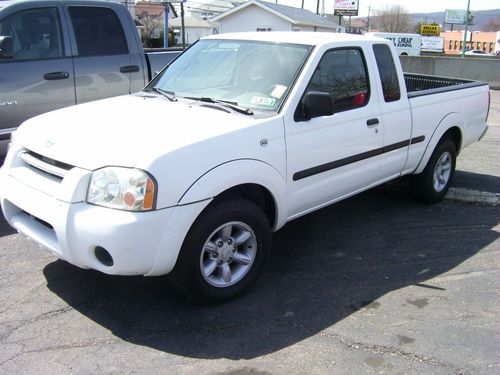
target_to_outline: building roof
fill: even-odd
[[[300,25],[313,26],[333,29],[338,27],[339,24],[329,19],[318,15],[307,10],[284,5],[266,2],[259,0],[250,0],[235,7],[213,18],[212,21],[218,21],[249,6],[254,5],[270,12],[281,18],[282,18],[295,25]]]
[[[162,17],[165,9],[163,4],[155,2],[145,1],[140,1],[135,4],[135,13],[137,17],[143,16],[145,15],[151,17]],[[170,8],[169,16],[171,16],[170,13],[172,13],[174,17],[177,17],[177,12],[170,2],[169,5],[169,10]]]
[[[218,26],[217,25],[209,21],[190,16],[186,17],[184,17],[184,23],[185,27],[202,28],[215,28]],[[182,25],[182,21],[180,17],[169,20],[169,27],[181,27]]]

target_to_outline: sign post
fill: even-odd
[[[180,3],[181,8],[181,12],[182,34],[182,40],[183,50],[185,47],[185,36],[184,13],[184,7],[183,5],[186,0],[167,0],[163,3],[165,7],[164,16],[165,17],[164,24],[164,48],[168,48],[168,25],[169,7],[174,3]]]
[[[468,0],[467,9],[465,16],[465,26],[464,33],[463,46],[461,56],[463,59],[465,56],[466,44],[468,28],[469,24],[470,4],[470,0]]]

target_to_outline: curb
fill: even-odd
[[[484,204],[482,205],[496,206],[500,204],[500,194],[496,193],[486,192],[470,189],[462,188],[450,188],[445,198],[449,200],[469,203]]]

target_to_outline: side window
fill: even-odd
[[[75,34],[79,57],[128,54],[128,48],[126,39],[120,22],[114,11],[108,8],[100,7],[88,7],[70,6],[69,11],[71,20]]]
[[[64,56],[61,28],[59,18],[59,14],[57,8],[39,8],[18,12],[0,21],[0,35],[5,36],[10,36],[13,42],[14,56],[14,60],[20,61],[25,60],[31,60],[55,58]]]
[[[385,103],[386,102],[398,101],[401,97],[398,77],[392,54],[388,45],[382,44],[375,44],[373,48],[382,85]]]
[[[348,49],[337,49],[326,52],[319,63],[314,74],[306,89],[306,93],[309,91],[318,91],[330,93],[334,112],[339,112],[361,107],[367,104],[369,96],[369,92],[368,77],[363,55],[361,50],[356,48]]]

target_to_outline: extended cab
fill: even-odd
[[[403,75],[393,43],[381,38],[304,32],[223,34],[204,38],[178,57],[140,93],[89,103],[48,113],[26,121],[14,134],[7,158],[0,172],[0,200],[5,217],[13,227],[56,256],[80,267],[94,269],[108,274],[153,276],[171,273],[173,281],[184,293],[214,299],[226,299],[241,293],[256,278],[271,247],[271,232],[279,230],[289,221],[390,180],[409,174],[416,197],[431,204],[444,198],[453,178],[457,153],[485,134],[490,91],[486,83],[417,75]]]
[[[142,89],[151,78],[155,71],[159,71],[180,52],[162,52],[145,54],[133,20],[124,5],[112,2],[79,0],[75,1],[58,0],[36,1],[13,0],[0,2],[0,157],[4,155],[11,132],[26,119],[51,110],[99,99],[136,92]]]

